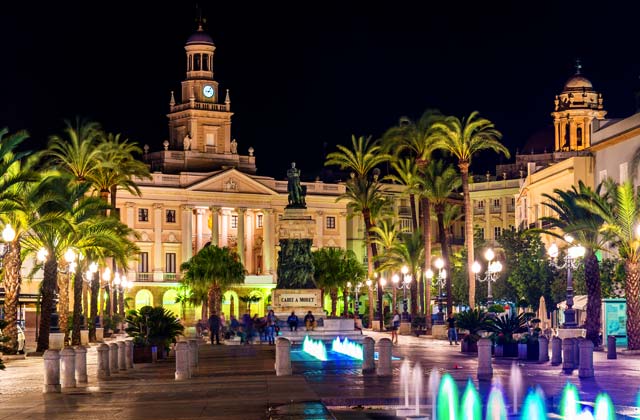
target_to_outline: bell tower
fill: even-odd
[[[578,151],[589,148],[591,144],[591,134],[593,130],[593,119],[603,120],[607,112],[603,109],[603,99],[602,94],[595,91],[590,81],[581,74],[581,62],[576,59],[576,73],[566,82],[562,93],[556,96],[554,101],[555,107],[551,114],[554,119],[555,152]]]

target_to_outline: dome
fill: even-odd
[[[583,89],[581,88],[589,89],[593,89],[592,83],[587,79],[581,75],[576,74],[567,81],[565,85],[565,89]]]
[[[203,31],[201,26],[197,31],[188,38],[186,45],[201,44],[214,45],[213,40],[210,35]]]

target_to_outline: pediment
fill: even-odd
[[[199,181],[186,188],[190,191],[216,192],[231,193],[260,194],[273,195],[277,195],[277,192],[258,182],[246,174],[234,169],[230,169],[218,173],[208,178]]]

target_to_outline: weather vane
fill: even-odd
[[[575,68],[576,66],[576,74],[581,74],[581,67],[582,69],[581,61],[578,57],[576,60]]]
[[[198,25],[198,29],[201,30],[202,30],[202,25],[206,23],[206,18],[203,18],[202,14],[202,10],[196,2],[196,21]]]

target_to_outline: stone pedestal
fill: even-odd
[[[83,329],[81,330],[80,331],[81,345],[88,345],[89,343],[89,331],[85,329]]]
[[[573,357],[574,369],[579,367],[580,355],[580,349],[579,347],[580,343],[585,339],[581,337],[576,337],[578,338],[574,338],[573,345]]]
[[[117,345],[118,353],[118,367],[120,371],[126,370],[127,369],[126,362],[126,345],[124,341],[119,341],[115,344]]]
[[[287,376],[292,375],[291,356],[290,357],[291,346],[291,342],[287,339],[283,337],[278,337],[275,344],[276,348],[276,360],[275,364],[276,376]]]
[[[188,342],[190,353],[190,366],[193,368],[197,367],[199,363],[198,352],[198,343],[196,339],[189,339]]]
[[[558,332],[557,336],[561,339],[570,338],[585,337],[586,335],[586,331],[585,329],[577,328],[558,328],[557,332]]]
[[[432,337],[436,339],[448,339],[448,328],[446,325],[442,324],[434,324],[432,327]]]
[[[87,358],[86,360],[87,349],[81,345],[74,348],[75,354],[75,376],[77,383],[88,383],[87,370]]]
[[[157,363],[158,357],[157,352],[158,354],[158,348],[157,346],[153,346],[151,347],[152,363]]]
[[[538,361],[542,363],[542,362],[546,362],[549,361],[548,348],[548,344],[549,344],[548,340],[545,336],[541,336],[538,338],[539,352],[539,356]]]
[[[182,341],[177,343],[176,344],[176,361],[175,380],[185,380],[190,378],[189,357],[189,347],[187,342]]]
[[[127,366],[127,369],[133,369],[133,347],[134,349],[133,341],[130,339],[126,340],[125,341],[125,362]]]
[[[101,342],[104,340],[104,328],[101,327],[97,327],[96,330],[96,341]]]
[[[118,372],[119,371],[118,360],[118,347],[116,343],[112,342],[108,344],[109,348],[109,364],[110,372],[113,374]]]
[[[375,331],[381,331],[381,329],[380,324],[381,324],[379,320],[374,320],[370,322],[372,330]]]
[[[401,322],[398,332],[398,334],[403,335],[411,335],[411,323],[409,322]]]
[[[60,370],[61,376],[61,384],[62,388],[72,388],[76,387],[75,370],[75,351],[70,347],[66,347],[60,352],[61,366]]]
[[[492,344],[490,339],[486,338],[480,338],[477,344],[478,350],[478,363],[477,376],[479,381],[490,381],[493,375],[491,350]]]
[[[594,376],[593,360],[593,356],[594,346],[591,340],[583,339],[585,340],[580,340],[579,345],[580,358],[579,359],[579,378],[590,378]]]
[[[57,393],[61,392],[60,375],[60,355],[58,350],[52,350],[50,349],[45,351],[43,355],[44,365],[44,380],[43,393]]]
[[[109,345],[102,343],[97,346],[97,361],[98,365],[97,374],[98,379],[102,379],[106,378],[110,376],[110,370]]]
[[[574,338],[566,338],[562,340],[563,371],[566,373],[571,373],[574,368]]]
[[[378,351],[379,357],[378,356],[377,376],[392,376],[392,341],[388,338],[381,338],[378,343]]]
[[[551,364],[554,366],[560,365],[562,362],[562,340],[558,337],[553,337],[551,341],[552,353],[552,357]]]
[[[52,350],[62,350],[64,346],[64,338],[65,334],[63,333],[49,333],[49,349]]]
[[[362,372],[371,372],[375,370],[374,354],[374,350],[375,342],[373,338],[366,336],[363,340],[363,353]]]
[[[607,359],[617,359],[616,337],[610,334],[607,338]]]
[[[272,292],[272,308],[276,316],[281,320],[286,320],[293,310],[299,319],[299,327],[304,327],[304,317],[310,310],[315,318],[317,324],[318,319],[325,318],[325,314],[322,308],[322,291],[319,289],[274,289]]]

